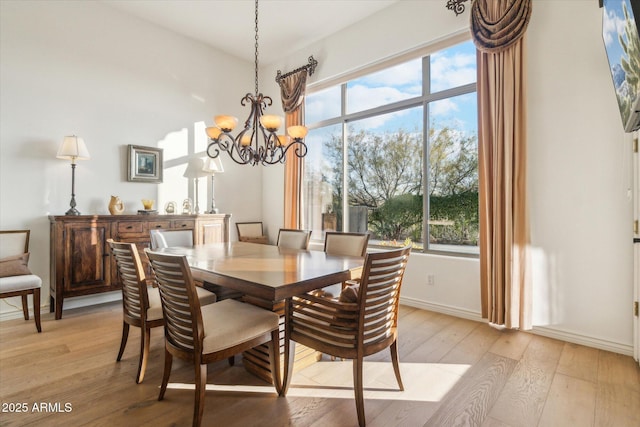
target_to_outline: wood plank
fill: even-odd
[[[541,416],[539,424],[540,427],[575,426],[585,427],[594,426],[595,403],[596,397],[596,387],[594,383],[572,377],[562,374],[556,374],[553,380],[546,403]]]
[[[448,394],[446,399],[438,410],[423,426],[439,427],[447,425],[481,425],[495,402],[516,365],[516,360],[504,357],[489,352],[465,374],[459,384]]]
[[[522,427],[537,426],[546,400],[563,347],[563,342],[543,337],[533,337],[495,404],[489,413],[490,417],[505,423]]]
[[[599,351],[595,348],[591,348],[575,344],[567,343],[564,347],[557,369],[558,373],[593,382],[597,381],[598,363],[598,355]]]

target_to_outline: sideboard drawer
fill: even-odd
[[[158,229],[167,229],[171,228],[171,221],[149,221],[148,226],[149,230]]]
[[[118,224],[118,233],[144,233],[144,227],[145,223],[141,221],[119,221]]]
[[[179,229],[194,229],[195,227],[195,221],[193,220],[176,220],[172,221],[172,228]]]

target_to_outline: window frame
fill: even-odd
[[[343,172],[342,177],[343,196],[342,201],[342,229],[349,229],[349,217],[346,213],[349,208],[347,162],[347,126],[352,122],[417,107],[422,107],[423,119],[422,134],[423,142],[422,175],[423,201],[423,213],[422,232],[423,246],[422,250],[413,249],[414,252],[419,253],[471,258],[479,258],[479,246],[475,246],[476,251],[453,251],[438,249],[431,249],[428,238],[430,213],[428,191],[430,142],[428,137],[430,128],[429,117],[429,105],[434,102],[459,96],[473,93],[477,94],[477,81],[450,88],[444,89],[434,93],[430,93],[431,79],[430,59],[432,55],[459,44],[472,41],[467,32],[466,37],[459,35],[450,38],[444,42],[438,42],[427,48],[423,48],[361,68],[355,72],[333,80],[325,81],[321,84],[308,86],[307,95],[312,94],[331,87],[340,86],[340,116],[324,119],[306,125],[311,130],[331,126],[340,125],[342,133],[343,146],[342,167]],[[422,58],[422,94],[414,97],[375,107],[347,114],[347,84],[354,80],[418,58]],[[369,240],[369,247],[385,247]],[[315,242],[320,242],[319,238],[311,240]]]

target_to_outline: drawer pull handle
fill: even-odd
[[[186,227],[186,224],[182,224],[181,227],[184,227],[182,228]]]
[[[158,228],[162,228],[162,225],[157,225],[154,227]]]
[[[132,227],[134,226],[128,226],[125,228],[130,229],[134,228]]]

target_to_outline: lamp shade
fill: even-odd
[[[209,175],[203,170],[204,166],[204,160],[200,158],[192,158],[189,162],[183,176],[187,178],[198,178],[203,177]]]
[[[90,159],[90,155],[82,138],[72,135],[74,136],[65,136],[58,150],[56,157],[60,159],[69,159],[73,162],[76,160],[85,160]]]
[[[225,132],[229,132],[233,130],[236,126],[239,120],[235,117],[227,115],[219,115],[214,117],[214,121],[217,126]]]
[[[304,138],[307,134],[308,130],[305,126],[298,125],[296,126],[289,126],[287,129],[288,134],[293,138],[296,139],[300,139]]]
[[[218,139],[218,138],[222,132],[222,131],[220,128],[216,127],[207,127],[206,130],[206,132],[209,138],[214,139]]]
[[[276,115],[263,115],[260,119],[260,123],[261,123],[263,127],[272,132],[274,132],[280,128],[282,121],[281,117],[280,117]]]
[[[215,158],[208,158],[204,160],[204,164],[203,171],[208,174],[212,175],[225,172],[220,158],[219,156]]]

